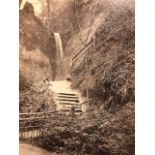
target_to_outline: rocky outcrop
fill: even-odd
[[[55,56],[56,54],[54,36],[48,34],[46,29],[39,18],[35,16],[34,9],[32,5],[32,4],[27,2],[24,7],[20,12],[20,89],[24,89],[22,88],[26,86],[24,85],[29,85],[29,84],[42,79],[45,77],[50,77],[48,78],[53,79],[55,75],[54,76],[55,68]]]

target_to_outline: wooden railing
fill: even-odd
[[[96,52],[97,51],[101,49],[104,45],[105,44],[101,41],[100,36],[95,36],[91,41],[87,43],[84,47],[77,52],[75,52],[75,53],[71,60],[71,67],[79,66],[82,61],[83,61],[85,57],[87,52],[92,51]]]
[[[21,140],[24,139],[31,139],[51,134],[51,130],[47,130],[50,129],[55,129],[56,131],[56,128],[65,126],[65,121],[67,116],[61,115],[63,114],[59,114],[56,112],[52,112],[48,111],[50,112],[46,112],[30,113],[22,113],[20,114],[19,123],[19,137]]]
[[[72,67],[77,66],[84,60],[86,53],[87,52],[91,50],[95,50],[94,51],[96,50],[95,45],[95,38],[94,38],[84,46],[80,51],[76,52],[71,60],[71,65]]]

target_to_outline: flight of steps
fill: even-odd
[[[81,113],[82,111],[82,105],[81,103],[83,100],[80,93],[78,91],[71,88],[71,82],[65,81],[67,80],[63,80],[61,81],[51,81],[50,84],[51,84],[49,88],[49,89],[53,91],[54,95],[54,99],[56,106],[56,111],[60,112],[61,113],[69,113],[73,111],[76,113]]]
[[[79,113],[82,112],[82,104],[81,106],[79,98],[76,94],[72,93],[57,93],[55,96],[55,101],[57,106],[56,110],[62,112],[68,112],[66,113],[73,111],[73,109],[75,113]]]

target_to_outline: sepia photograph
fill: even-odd
[[[19,155],[135,155],[135,0],[19,0],[19,82]]]

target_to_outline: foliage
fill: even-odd
[[[35,112],[40,112],[54,110],[54,105],[53,94],[48,88],[49,85],[43,82],[44,81],[40,81],[36,83],[35,83],[29,87],[22,91],[20,91],[19,105],[19,109],[20,113]]]

